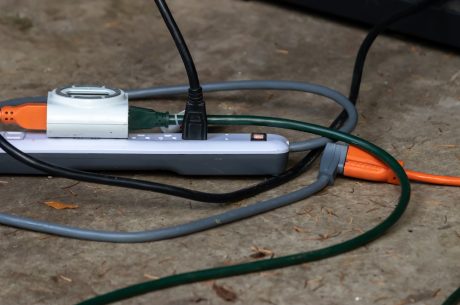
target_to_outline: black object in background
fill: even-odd
[[[422,12],[401,21],[390,27],[394,31],[415,36],[424,39],[434,42],[443,44],[460,49],[460,0],[450,0],[441,5],[436,5]],[[406,8],[418,1],[410,0],[276,0],[281,2],[297,4],[307,8],[345,18],[374,25],[394,12]]]

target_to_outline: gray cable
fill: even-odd
[[[130,232],[105,231],[84,229],[35,220],[28,218],[11,215],[4,213],[0,213],[0,224],[24,229],[66,237],[85,240],[104,242],[125,243],[135,243],[164,240],[187,235],[216,227],[253,216],[288,205],[311,196],[324,188],[330,183],[331,175],[322,173],[315,182],[296,191],[274,198],[212,216],[179,225],[146,231]]]
[[[320,85],[300,82],[273,80],[261,80],[257,81],[249,80],[235,81],[212,83],[202,85],[204,92],[230,91],[237,90],[288,90],[304,92],[315,94],[329,98],[344,108],[348,115],[347,120],[339,130],[348,133],[355,129],[358,119],[357,110],[347,97],[336,91]],[[148,98],[184,94],[188,93],[189,85],[178,85],[176,86],[169,86],[127,90],[128,95],[131,100],[145,99]],[[331,140],[321,137],[305,141],[290,143],[290,151],[294,152],[311,150],[323,146]],[[46,102],[46,97],[41,97],[25,98],[9,100],[1,103],[1,105],[10,105],[10,106],[22,104],[29,102]]]

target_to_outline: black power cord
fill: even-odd
[[[442,4],[451,0],[423,0],[413,4],[408,4],[408,7],[384,19],[372,28],[363,41],[358,52],[355,62],[353,73],[351,86],[350,87],[349,98],[352,102],[356,102],[358,98],[361,84],[364,66],[365,61],[369,50],[378,35],[385,31],[390,26],[407,17],[417,13],[435,4]]]
[[[199,78],[197,73],[193,59],[188,48],[181,32],[176,22],[173,17],[171,12],[169,8],[164,0],[154,0],[172,37],[178,50],[184,64],[187,74],[191,91],[192,90],[197,90],[201,89]]]
[[[188,48],[181,32],[169,8],[164,0],[154,0],[172,37],[180,54],[186,70],[190,86],[186,105],[184,118],[182,126],[182,138],[185,140],[207,140],[207,119],[206,110],[203,93],[193,59]]]

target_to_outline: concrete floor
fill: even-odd
[[[126,285],[181,272],[233,263],[252,261],[253,246],[270,249],[277,256],[324,247],[350,238],[378,223],[390,212],[398,195],[398,187],[339,178],[333,187],[312,198],[262,216],[191,236],[162,242],[128,245],[78,241],[0,227],[0,304],[70,304]],[[183,67],[152,1],[104,0],[97,1],[1,0],[0,5],[0,78],[1,98],[41,95],[62,84],[99,82],[123,88],[182,83],[186,81]],[[459,189],[414,184],[411,204],[403,219],[384,237],[366,247],[332,259],[286,269],[216,281],[236,293],[235,304],[439,304],[460,282],[460,240]],[[290,79],[319,83],[347,93],[354,57],[365,29],[257,1],[217,0],[170,0],[170,4],[189,42],[203,81],[247,79]],[[359,104],[360,123],[355,133],[379,145],[407,163],[407,168],[453,175],[460,175],[460,57],[454,53],[391,37],[380,37],[369,56]],[[75,182],[57,177],[0,177],[1,211],[72,225],[102,229],[139,230],[183,222],[237,206],[219,207],[151,193],[81,183],[69,188]],[[207,97],[209,113],[273,115],[327,125],[339,109],[323,99],[296,93],[254,92],[214,94]],[[212,283],[200,283],[135,298],[122,304],[225,304],[212,288]],[[126,176],[156,180],[213,192],[230,191],[258,181],[254,178],[192,178],[170,175],[130,173]],[[290,191],[310,182],[315,174],[311,172],[286,185],[239,204],[246,204]],[[143,102],[158,109],[180,110],[183,102],[176,100]],[[54,210],[42,203],[48,200],[56,200],[79,205],[75,210]],[[302,134],[284,133],[292,139],[300,139]],[[319,241],[319,234],[335,236]]]

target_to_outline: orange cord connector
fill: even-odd
[[[28,103],[23,105],[15,106],[5,106],[0,109],[0,120],[3,124],[12,125],[16,125],[24,129],[29,130],[46,130],[47,126],[47,104]]]
[[[356,147],[349,145],[347,154],[343,170],[343,175],[346,176],[365,180],[390,183],[393,184],[398,184],[398,181],[396,177],[389,167],[375,157],[364,151]],[[410,180],[415,181],[432,184],[451,186],[460,186],[460,177],[442,176],[435,175],[412,171],[410,170],[405,170]],[[398,161],[402,166],[404,165],[402,161]]]

